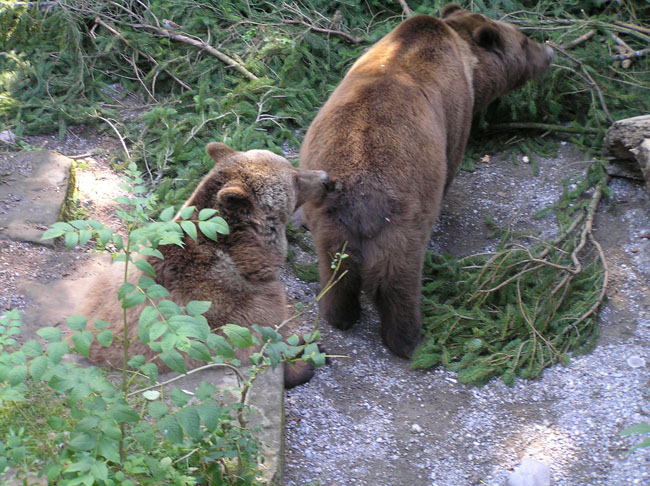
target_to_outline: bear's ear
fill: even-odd
[[[238,184],[231,185],[227,185],[217,192],[217,200],[223,208],[229,211],[239,211],[246,210],[252,207],[252,196],[245,188]]]
[[[234,153],[234,150],[228,146],[222,143],[216,142],[210,142],[206,148],[206,152],[217,165],[221,163],[227,157]]]
[[[483,25],[474,30],[472,37],[478,46],[488,50],[500,49],[502,46],[502,39],[498,29],[491,25]]]
[[[440,16],[440,18],[444,18],[457,11],[462,10],[462,8],[459,4],[452,3],[447,5],[442,9]]]

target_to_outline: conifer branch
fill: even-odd
[[[198,48],[217,58],[251,80],[258,80],[259,78],[248,70],[242,65],[235,60],[200,39],[195,39],[182,34],[178,34],[165,29],[146,24],[130,24],[135,29],[142,29],[149,30],[155,33],[156,35],[168,38],[171,40],[188,44]]]
[[[363,42],[364,40],[363,38],[342,31],[319,27],[302,20],[293,20],[289,19],[287,20],[283,20],[283,24],[299,24],[307,26],[311,30],[316,32],[323,33],[330,35],[334,35],[342,37],[357,45]]]

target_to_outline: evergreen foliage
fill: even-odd
[[[161,206],[183,201],[209,163],[202,151],[208,141],[219,140],[237,149],[268,148],[276,152],[299,145],[301,134],[360,52],[396,26],[403,18],[399,2],[306,0],[282,2],[231,0],[221,2],[134,0],[110,2],[98,0],[69,0],[55,3],[22,2],[0,4],[0,123],[18,135],[57,130],[62,138],[69,124],[94,124],[112,133],[119,130],[139,166],[148,171],[149,181],[159,192]],[[500,0],[492,2],[473,0],[459,3],[486,15],[516,23],[537,41],[549,40],[559,45],[595,28],[600,41],[590,40],[571,50],[570,58],[558,51],[552,70],[540,81],[532,83],[494,103],[479,115],[473,139],[483,152],[502,147],[511,135],[489,132],[490,127],[503,122],[538,122],[592,129],[596,134],[578,140],[588,147],[597,147],[609,120],[650,111],[648,78],[650,55],[636,60],[627,71],[615,65],[611,55],[616,53],[610,34],[617,33],[633,50],[648,47],[650,35],[631,27],[648,24],[650,6],[628,2]],[[169,38],[174,32],[216,48],[257,79],[251,78],[197,46]],[[415,12],[437,15],[445,1],[408,2]],[[170,31],[163,27],[167,18],[181,27]],[[470,160],[477,151],[469,150]]]
[[[567,363],[570,355],[588,351],[595,345],[597,334],[597,311],[603,299],[607,279],[604,257],[591,233],[591,223],[598,203],[606,189],[607,180],[601,163],[594,163],[584,181],[574,189],[566,188],[561,200],[554,206],[562,234],[552,243],[506,231],[497,250],[460,259],[427,253],[423,278],[423,306],[425,337],[413,357],[412,368],[428,368],[441,363],[450,370],[457,371],[459,380],[464,383],[480,384],[500,375],[506,384],[513,385],[517,376],[531,379],[537,377],[543,369],[557,362]],[[566,211],[569,206],[576,211]]]

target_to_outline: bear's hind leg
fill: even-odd
[[[404,358],[410,357],[420,341],[422,324],[420,305],[420,271],[411,275],[405,274],[382,280],[379,284],[373,296],[374,302],[380,315],[382,340],[393,353]]]

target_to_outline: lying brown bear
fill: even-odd
[[[331,189],[324,197],[302,206],[306,221],[313,234],[318,252],[321,286],[331,277],[330,258],[347,242],[346,251],[349,255],[342,267],[348,274],[320,301],[320,309],[326,320],[339,329],[349,329],[360,316],[359,293],[364,288],[380,312],[382,341],[398,356],[409,357],[421,338],[420,285],[424,251],[440,209],[442,197],[459,167],[469,134],[472,115],[497,97],[543,74],[549,65],[553,51],[528,39],[512,25],[469,12],[451,3],[443,9],[440,19],[420,14],[405,21],[373,46],[354,64],[311,124],[301,149],[301,166],[308,169],[323,169],[329,173]]]
[[[287,248],[285,225],[296,208],[306,201],[323,195],[327,178],[325,171],[297,169],[283,158],[265,150],[236,152],[221,143],[210,143],[206,150],[216,165],[203,179],[185,205],[196,207],[195,214],[203,208],[216,208],[229,225],[230,235],[220,235],[216,242],[199,233],[197,243],[186,235],[183,248],[172,244],[158,246],[165,259],[147,257],[156,274],[155,281],[170,291],[171,299],[179,305],[186,305],[190,300],[211,301],[212,305],[205,315],[211,328],[215,329],[228,323],[249,327],[254,324],[265,326],[277,325],[288,317],[283,285],[278,279],[280,268],[285,260]],[[104,273],[99,275],[91,287],[79,313],[93,322],[96,317],[108,322],[114,335],[122,335],[122,312],[116,293],[123,282],[124,264],[115,263]],[[120,367],[124,356],[121,346],[115,338],[110,348],[103,347],[94,339],[90,352],[90,359],[97,364]],[[150,359],[155,353],[137,338],[138,319],[143,306],[128,308],[128,334],[133,343],[129,350],[131,356],[141,354]],[[289,388],[307,382],[313,374],[313,366],[302,363],[285,367],[285,386]],[[244,363],[253,351],[245,349],[237,351],[236,357]],[[132,267],[130,280],[135,283],[143,273]],[[186,358],[188,369],[204,363]],[[157,363],[161,370],[169,369],[158,359]]]

